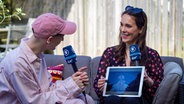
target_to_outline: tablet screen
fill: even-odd
[[[116,96],[125,97],[140,97],[142,93],[142,89],[143,83],[144,73],[145,67],[143,66],[127,66],[125,67],[108,67],[107,70],[106,77],[106,81],[103,92],[103,96],[116,95]]]

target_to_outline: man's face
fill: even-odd
[[[61,43],[60,42],[64,40],[64,35],[62,34],[57,34],[59,35],[51,36],[52,38],[49,40],[50,42],[47,47],[48,47],[48,50],[54,50],[56,47],[57,46]]]

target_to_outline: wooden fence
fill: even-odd
[[[75,21],[77,24],[78,29],[75,35],[66,36],[65,41],[60,44],[55,51],[55,54],[63,54],[62,47],[68,45],[72,45],[74,49],[78,55],[88,55],[92,57],[102,55],[103,51],[108,47],[118,44],[118,39],[119,27],[121,16],[120,18],[121,13],[127,5],[131,5],[137,7],[143,8],[146,13],[148,17],[147,45],[157,50],[161,55],[168,56],[175,56],[184,58],[184,43],[183,22],[183,0],[23,0],[22,4],[25,11],[28,17],[35,17],[42,13],[47,12],[51,12],[55,13],[68,20]]]

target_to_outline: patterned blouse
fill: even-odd
[[[150,87],[145,84],[144,83],[142,93],[144,97],[144,98],[148,100],[150,102],[152,102],[154,96],[156,91],[160,84],[163,78],[163,73],[164,71],[163,64],[159,55],[158,52],[148,47],[147,46],[148,57],[146,61],[145,68],[145,70],[150,78],[154,81],[154,84]],[[110,47],[105,50],[102,56],[100,61],[96,78],[94,81],[94,87],[96,92],[98,96],[101,100],[103,99],[102,92],[97,86],[98,80],[99,80],[101,75],[105,77],[107,67],[110,66],[126,66],[126,63],[125,58],[121,61],[117,61],[117,59],[115,57],[115,45],[114,47]]]

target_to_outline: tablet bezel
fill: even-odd
[[[114,67],[109,67],[107,68],[106,77],[105,76],[106,81],[103,92],[103,96],[107,96],[114,95],[121,97],[140,97],[142,94],[142,89],[144,76],[145,66],[118,66],[116,67],[112,66]],[[110,91],[109,90],[107,95],[106,91],[107,92],[106,88],[107,90],[107,84],[109,76],[109,73],[113,71],[110,70],[121,72],[123,73],[124,72],[132,72],[137,71],[139,74],[139,72],[141,73],[140,80],[139,89],[137,94],[137,91],[135,95],[135,93],[131,95],[130,93],[128,94],[120,94]]]

